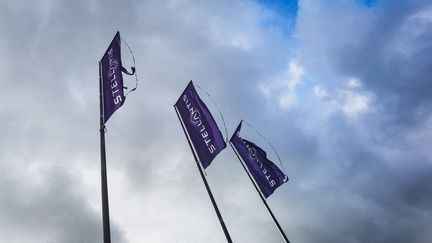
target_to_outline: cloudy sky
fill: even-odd
[[[225,240],[175,113],[173,105],[189,80],[193,80],[213,96],[225,117],[228,133],[232,133],[240,119],[245,119],[269,139],[278,151],[290,180],[267,200],[291,241],[305,243],[407,242],[426,243],[432,239],[432,56],[432,3],[427,0],[298,0],[274,1],[270,0],[210,1],[178,0],[119,1],[85,0],[1,0],[0,5],[0,133],[0,242],[19,243],[87,243],[102,242],[99,136],[98,63],[117,29],[133,49],[140,83],[137,91],[128,96],[126,103],[108,120],[106,137],[112,240],[116,243],[170,242],[187,243],[219,243]],[[283,241],[232,150],[227,147],[207,170],[207,177],[234,242],[245,243],[275,243]],[[241,134],[267,149],[271,160],[276,157],[253,129],[245,127]],[[210,99],[201,92],[222,128],[222,124]],[[123,49],[124,66],[131,65],[131,55]],[[132,86],[135,80],[126,77],[127,85]]]

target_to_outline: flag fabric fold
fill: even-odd
[[[225,141],[211,113],[196,91],[192,81],[191,80],[175,104],[179,114],[195,150],[204,169],[210,165],[212,161],[226,146]]]
[[[253,177],[260,190],[265,198],[269,197],[276,189],[287,181],[288,177],[271,161],[267,157],[266,152],[255,144],[241,137],[240,133],[242,122],[240,123],[232,136],[230,140],[231,143],[237,151],[238,155],[242,158],[247,167],[249,172]]]
[[[103,97],[103,107],[104,123],[106,123],[113,113],[122,106],[125,100],[124,91],[122,71],[123,67],[122,68],[121,53],[121,43],[120,34],[121,33],[117,32],[100,62],[100,66]]]

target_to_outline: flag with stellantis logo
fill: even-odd
[[[103,107],[104,123],[106,123],[113,113],[122,106],[125,100],[122,71],[129,75],[133,75],[135,72],[135,67],[132,67],[132,73],[130,73],[122,66],[121,55],[121,41],[120,34],[118,31],[115,36],[101,60],[100,63],[100,71],[102,87],[103,103]]]
[[[222,135],[213,117],[203,101],[200,98],[196,91],[192,81],[191,80],[175,105],[190,139],[203,167],[207,168],[215,157],[227,146]]]
[[[253,143],[247,140],[240,137],[240,131],[242,123],[241,121],[230,140],[231,143],[248,168],[248,170],[253,177],[256,183],[260,189],[262,193],[265,198],[269,197],[277,188],[288,180],[288,177],[271,161],[267,157],[266,152],[259,147]]]

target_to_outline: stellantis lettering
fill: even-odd
[[[185,105],[190,113],[190,121],[199,132],[208,149],[211,154],[213,154],[216,149],[213,143],[212,144],[212,139],[210,138],[205,126],[203,125],[200,112],[192,106],[186,94],[184,95],[183,96],[183,100]]]
[[[188,138],[200,162],[204,169],[208,167],[216,156],[226,147],[225,141],[214,119],[206,105],[200,98],[195,89],[192,81],[191,80],[174,105],[178,113],[181,122],[184,126]]]
[[[288,180],[288,178],[273,162],[268,159],[265,151],[255,144],[245,139],[241,138],[240,133],[242,122],[240,122],[237,128],[231,137],[230,141],[234,149],[237,153],[248,169],[248,173],[253,177],[264,197],[266,198],[272,194],[277,188]]]
[[[109,63],[109,69],[108,76],[110,79],[110,84],[113,100],[116,105],[120,103],[122,101],[122,97],[119,92],[120,91],[122,87],[119,86],[116,77],[116,70],[120,70],[118,68],[118,60],[114,59],[113,54],[113,50],[112,48],[108,51]]]
[[[108,47],[102,58],[100,62],[100,67],[101,83],[103,91],[102,95],[103,97],[103,102],[104,122],[107,122],[113,113],[122,106],[125,100],[123,89],[124,89],[123,82],[122,72],[121,49],[121,41],[120,34],[121,33],[117,32],[112,41]]]

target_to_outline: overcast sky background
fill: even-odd
[[[87,243],[102,242],[100,184],[98,62],[118,29],[133,50],[140,82],[138,88],[108,121],[106,137],[112,243],[168,242],[189,243],[219,243],[225,240],[176,115],[173,106],[189,80],[193,80],[212,95],[223,112],[230,136],[241,118],[253,124],[278,150],[290,181],[279,188],[268,200],[290,240],[299,243],[332,242],[428,243],[432,238],[432,116],[432,3],[426,0],[394,1],[389,0],[281,1],[264,0],[218,1],[168,0],[130,1],[1,0],[0,5],[0,133],[0,242],[19,243]],[[207,170],[207,177],[234,242],[263,243],[284,242],[231,149],[227,147]],[[252,129],[245,127],[242,134],[267,150],[271,159],[276,161],[274,154]],[[202,96],[224,130],[210,99],[201,91]],[[123,47],[123,65],[131,65],[130,54]],[[133,86],[135,80],[125,75],[127,85]]]

